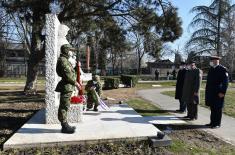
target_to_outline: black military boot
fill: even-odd
[[[76,127],[72,126],[71,126],[66,122],[61,124],[62,126],[61,132],[64,133],[66,133],[71,134],[75,132]]]
[[[95,105],[93,111],[97,112],[98,111],[98,107],[97,109],[98,105]]]

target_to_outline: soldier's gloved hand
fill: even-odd
[[[95,88],[93,85],[90,89],[90,90],[94,90]]]
[[[81,90],[82,87],[81,86],[77,81],[75,84],[75,85],[79,91],[80,90]]]

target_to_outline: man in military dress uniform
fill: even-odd
[[[220,57],[215,56],[211,56],[210,61],[210,66],[211,66],[208,73],[206,87],[206,92],[205,97],[206,105],[210,107],[211,111],[210,122],[209,124],[206,124],[206,126],[210,126],[212,128],[218,128],[221,126],[222,110],[222,109],[224,105],[224,98],[227,90],[228,84],[228,73],[226,68],[220,64],[219,59],[220,61]]]
[[[58,59],[56,69],[57,74],[62,78],[60,82],[58,83],[55,91],[60,92],[60,103],[58,113],[58,118],[61,123],[62,128],[61,132],[64,133],[68,133],[70,134],[75,132],[75,127],[69,125],[67,121],[67,113],[70,106],[70,101],[72,93],[75,89],[76,86],[79,90],[80,89],[80,85],[78,83],[76,79],[76,73],[74,68],[70,62],[69,63],[69,58],[73,56],[73,51],[75,51],[76,50],[69,45],[70,44],[66,44],[61,46],[61,53],[59,58]]]
[[[88,81],[86,86],[85,89],[87,92],[87,108],[90,109],[93,107],[94,104],[94,109],[92,110],[97,111],[98,111],[97,106],[98,108],[99,102],[97,97],[99,96],[100,97],[102,90],[102,86],[98,75],[93,75],[92,78],[92,80]]]
[[[195,61],[191,61],[189,64],[189,67],[187,71],[186,71],[183,88],[182,101],[186,103],[187,105],[187,116],[184,118],[188,118],[191,120],[196,120],[198,116],[198,106],[200,99],[200,88],[202,77],[202,71],[196,67]]]

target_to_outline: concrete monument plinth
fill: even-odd
[[[60,54],[60,50],[61,46],[65,44],[69,44],[69,43],[66,38],[67,32],[68,34],[69,28],[65,25],[61,24],[55,14],[47,14],[46,17],[46,43],[45,54],[46,52],[45,58],[46,64],[45,62],[46,68],[46,87],[45,89],[46,93],[45,97],[46,107],[43,111],[42,118],[42,123],[51,124],[55,124],[59,123],[58,118],[58,113],[60,94],[54,91],[57,85],[61,78],[57,75],[56,70],[56,66],[57,60]],[[69,123],[73,123],[80,122],[82,118],[82,105],[78,104],[74,105],[71,104],[68,114],[68,121]]]

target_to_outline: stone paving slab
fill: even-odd
[[[148,121],[149,122],[153,124],[160,125],[175,124],[187,124],[187,122],[183,120],[182,120],[174,115],[164,115],[166,116],[162,115],[164,116],[151,116],[147,117]]]
[[[231,117],[224,114],[223,114],[222,118],[221,127],[217,129],[211,129],[205,126],[204,125],[210,122],[210,110],[206,108],[199,106],[198,109],[198,119],[194,121],[190,121],[189,124],[192,124],[195,128],[199,128],[233,145],[235,145],[235,119]],[[174,114],[176,118],[177,117],[183,119],[182,117],[186,116],[186,112],[185,114],[175,113],[175,109],[179,109],[179,101],[174,99],[175,98],[171,97],[161,94],[161,92],[168,91],[172,91],[176,89],[174,88],[164,88],[162,89],[153,89],[141,90],[137,92],[137,94],[146,99],[150,101],[154,104],[158,106],[167,112],[174,112],[171,114]],[[232,90],[234,89],[233,87]],[[225,105],[226,107],[226,102]]]
[[[47,144],[71,142],[81,142],[106,140],[125,139],[132,138],[137,139],[147,139],[150,137],[156,136],[159,131],[155,126],[148,122],[148,118],[142,117],[131,108],[125,104],[110,107],[110,109],[106,111],[95,112],[91,111],[85,112],[83,116],[83,121],[80,123],[73,123],[77,128],[75,134],[64,134],[60,133],[61,126],[58,124],[39,124],[33,120],[37,118],[37,114],[27,123],[12,136],[4,145],[4,149],[23,147],[30,147],[39,146],[37,147],[43,146]]]

